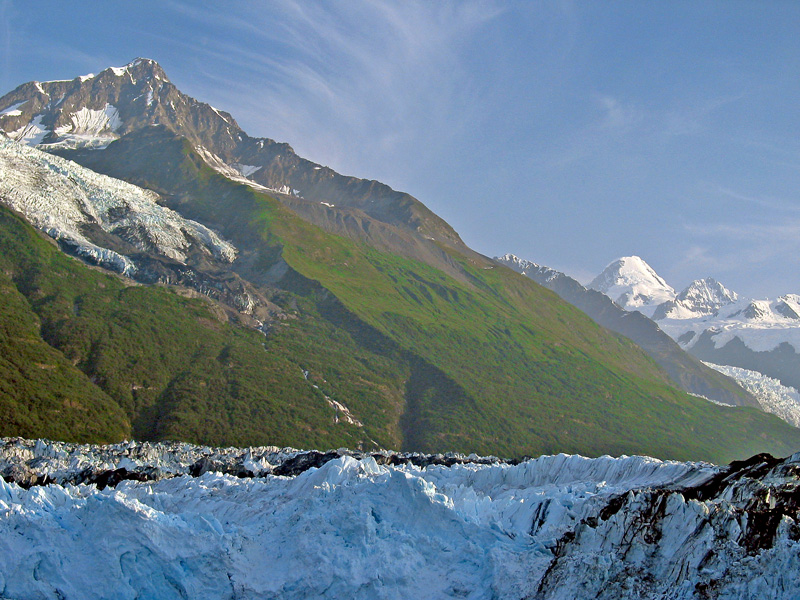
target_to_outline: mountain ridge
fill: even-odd
[[[70,152],[86,148],[102,148],[127,133],[152,125],[167,126],[190,141],[209,166],[229,177],[273,194],[307,219],[334,233],[351,233],[359,228],[328,218],[329,213],[345,212],[342,220],[353,221],[353,210],[363,221],[380,223],[401,229],[405,235],[379,238],[387,249],[417,258],[439,261],[437,265],[445,269],[450,266],[439,244],[472,254],[473,260],[488,260],[469,249],[450,226],[412,196],[394,190],[380,182],[339,175],[330,169],[297,156],[289,145],[266,138],[252,138],[241,129],[230,114],[183,94],[171,83],[158,63],[149,59],[137,59],[122,68],[109,68],[90,78],[76,78],[70,81],[32,82],[20,86],[0,99],[0,123],[0,128],[17,141],[26,139],[70,159]],[[67,129],[75,123],[77,114],[87,110],[96,115],[113,109],[116,116],[116,129],[100,129],[98,143],[64,143],[70,139]],[[29,133],[30,123],[34,123],[38,134]],[[9,105],[15,109],[8,114]]]
[[[466,248],[449,227],[415,199],[377,183],[328,173],[329,187],[298,186],[307,167],[311,184],[323,175],[301,159],[269,154],[277,148],[265,143],[270,169],[240,168],[240,178],[222,167],[255,167],[251,162],[234,162],[232,125],[215,111],[163,83],[150,108],[173,120],[155,125],[127,110],[135,101],[147,108],[144,80],[112,69],[92,80],[73,80],[61,104],[63,122],[85,109],[100,120],[117,110],[119,137],[107,143],[65,148],[52,138],[41,146],[87,167],[158,193],[159,203],[213,231],[238,250],[228,272],[255,290],[252,301],[274,303],[277,315],[261,329],[247,324],[244,310],[222,311],[214,300],[183,298],[185,287],[128,286],[123,291],[106,281],[103,289],[79,262],[71,266],[39,247],[16,284],[43,325],[46,341],[86,372],[122,406],[136,431],[150,439],[179,438],[205,442],[251,444],[273,435],[272,443],[379,446],[432,451],[454,450],[513,455],[567,450],[592,454],[650,453],[668,457],[724,460],[767,449],[781,454],[800,442],[800,434],[778,420],[748,408],[725,409],[675,390],[665,372],[629,340],[609,333],[552,292]],[[0,112],[21,112],[0,121],[12,134],[22,129],[21,118],[58,129],[55,101],[38,113],[18,92],[0,99]],[[362,235],[336,221],[318,222],[328,210],[359,216],[354,223],[379,237]],[[345,207],[329,206],[332,196],[309,196],[327,191],[348,194]],[[48,261],[62,264],[70,276],[58,278],[45,267]],[[25,87],[34,97],[57,90],[42,84]],[[212,274],[218,264],[200,260],[197,273]],[[175,323],[178,333],[170,339],[157,322]],[[291,202],[316,204],[314,215],[290,206]],[[299,179],[273,179],[266,171],[295,174]],[[210,129],[191,132],[207,115]],[[423,255],[406,243],[409,238],[430,253]],[[120,100],[116,95],[124,86],[132,94]]]

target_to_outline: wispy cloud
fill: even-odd
[[[224,86],[202,90],[206,97],[230,100],[241,120],[249,124],[249,133],[302,144],[301,150],[311,158],[342,168],[365,160],[359,152],[380,153],[419,138],[419,128],[412,132],[407,122],[428,123],[423,138],[434,144],[437,136],[453,135],[451,113],[468,114],[472,105],[479,111],[470,77],[461,62],[460,49],[476,31],[500,13],[500,8],[488,2],[392,2],[359,0],[345,3],[303,2],[280,0],[269,5],[251,4],[233,16],[223,9],[172,1],[167,7],[208,27],[227,30],[227,34],[191,43],[200,69],[206,59],[225,62],[237,73]],[[455,127],[469,127],[469,123],[463,119]]]
[[[738,191],[722,186],[716,186],[715,191],[723,197],[754,206],[780,211],[795,213],[800,212],[800,204],[787,200],[766,195],[755,195]]]
[[[10,67],[12,43],[12,31],[11,27],[12,13],[12,5],[10,0],[0,0],[0,44],[3,54],[3,75],[0,75],[0,82],[3,90],[10,88],[11,82],[6,81],[7,75],[10,71]]]
[[[602,113],[599,125],[600,129],[609,129],[618,130],[630,128],[641,123],[644,118],[644,114],[642,110],[629,103],[624,103],[619,99],[610,95],[600,94],[596,94],[595,98],[601,109]]]

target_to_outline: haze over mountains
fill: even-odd
[[[665,370],[627,338],[611,333],[548,290],[466,247],[452,228],[415,198],[377,182],[344,176],[297,156],[287,144],[246,135],[229,114],[182,94],[154,61],[139,58],[128,65],[65,81],[26,83],[0,98],[0,127],[12,139],[2,144],[2,203],[18,213],[2,213],[2,283],[9,299],[4,315],[6,361],[0,379],[7,390],[3,434],[95,440],[176,438],[205,443],[383,447],[433,451],[457,450],[510,455],[562,451],[596,454],[646,453],[664,457],[726,460],[764,450],[786,454],[800,444],[800,431],[753,407],[720,407],[674,388],[681,378]],[[730,395],[729,404],[757,404],[730,380],[693,363],[691,379]],[[63,252],[107,270],[89,269]],[[31,223],[51,237],[36,235]]]

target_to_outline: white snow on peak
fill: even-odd
[[[508,253],[502,256],[493,259],[524,275],[528,275],[532,273],[537,273],[543,275],[547,281],[551,281],[564,274],[549,267],[543,266],[528,260],[522,259],[511,253]]]
[[[730,366],[718,365],[705,362],[706,365],[734,379],[755,397],[765,412],[772,413],[796,427],[800,427],[800,392],[792,387],[782,385],[778,379],[772,378],[756,371]]]
[[[78,79],[82,82],[84,82],[94,78],[96,76],[93,72],[82,76],[79,76]]]
[[[768,352],[786,342],[800,354],[800,294],[788,294],[773,300],[742,298],[711,277],[695,281],[678,294],[640,258],[635,256],[622,258],[610,264],[588,287],[605,293],[626,310],[637,310],[656,320],[660,328],[687,349],[691,349],[700,339],[704,332],[710,336],[716,348],[721,348],[736,338],[756,352]]]
[[[637,256],[630,256],[621,258],[609,264],[587,287],[604,293],[620,306],[628,310],[637,310],[648,316],[652,316],[659,304],[674,299],[676,295],[675,290],[648,265],[644,260]]]
[[[139,57],[135,59],[126,65],[125,64],[125,68],[129,68],[138,66],[140,64],[152,64],[156,63],[152,59]]]
[[[24,215],[31,224],[71,247],[77,253],[92,261],[127,274],[136,270],[129,258],[93,243],[89,238],[88,227],[97,226],[107,232],[118,235],[136,247],[146,251],[154,251],[184,263],[189,246],[195,244],[222,260],[233,261],[236,255],[235,247],[201,224],[185,219],[173,211],[157,204],[158,197],[155,193],[92,171],[70,161],[6,139],[0,139],[0,201]]]
[[[704,332],[708,332],[716,348],[721,348],[736,338],[743,342],[748,348],[757,352],[769,352],[785,342],[792,346],[796,351],[800,351],[800,304],[797,295],[791,294],[772,300],[755,300],[743,298],[720,307],[715,314],[685,317],[679,313],[669,313],[667,318],[658,319],[658,326],[675,340],[682,340],[681,345],[688,349],[693,347]],[[689,332],[693,332],[693,336],[685,336]]]
[[[708,277],[693,282],[675,297],[676,308],[687,314],[698,316],[714,314],[722,307],[738,301],[738,295],[724,286],[713,278]],[[676,316],[668,313],[670,318],[681,318]]]

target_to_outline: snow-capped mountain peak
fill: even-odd
[[[716,307],[734,302],[738,299],[738,295],[724,286],[713,278],[708,277],[703,279],[694,281],[686,288],[677,295],[676,300],[687,303],[691,303],[695,306],[700,307]]]
[[[502,256],[493,259],[502,264],[523,275],[527,275],[536,280],[549,282],[563,275],[564,274],[547,266],[543,266],[528,260],[522,259],[511,253],[508,253]]]
[[[628,310],[638,310],[651,317],[658,304],[674,299],[676,295],[675,290],[662,278],[641,258],[637,256],[631,256],[618,259],[609,264],[587,287],[604,293],[610,297],[620,306]]]
[[[33,146],[44,146],[47,150],[70,148],[103,148],[119,137],[142,126],[155,123],[195,122],[202,128],[216,130],[223,129],[231,137],[239,129],[231,117],[181,94],[170,82],[164,71],[156,61],[145,58],[138,58],[121,67],[109,67],[96,74],[90,74],[67,80],[25,83],[0,99],[0,129],[14,140]]]
[[[738,295],[710,277],[694,281],[677,295],[674,301],[667,302],[658,307],[652,318],[659,320],[666,318],[673,319],[692,319],[717,314],[721,308],[736,303],[739,299]]]

